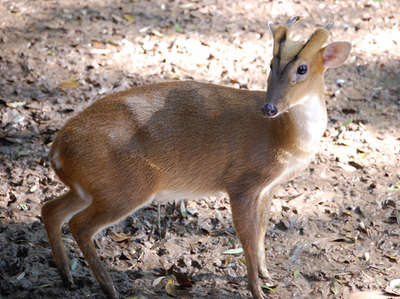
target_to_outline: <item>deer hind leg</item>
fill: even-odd
[[[232,216],[235,229],[240,240],[245,254],[248,277],[249,287],[254,298],[259,299],[266,298],[260,287],[258,276],[261,268],[260,261],[264,263],[265,261],[265,256],[260,259],[260,242],[262,242],[262,246],[264,249],[264,239],[265,231],[264,226],[260,225],[260,210],[265,208],[264,201],[260,201],[257,192],[249,192],[245,193],[229,193],[232,211]]]
[[[62,239],[62,225],[75,214],[86,207],[89,203],[82,199],[72,190],[55,199],[48,201],[43,205],[41,213],[42,217],[47,233],[56,265],[64,282],[67,286],[71,286],[73,283],[72,275],[71,274],[69,260]]]
[[[91,203],[88,207],[72,217],[69,223],[70,230],[90,267],[91,271],[105,293],[110,298],[118,298],[118,294],[114,286],[110,275],[101,261],[98,256],[94,245],[93,238],[98,231],[118,221],[129,214],[151,198],[154,184],[151,180],[145,184],[135,184],[138,182],[133,180],[134,184],[114,187],[103,186],[102,191],[91,194],[87,193],[86,196],[91,197]],[[134,186],[140,186],[136,190]]]

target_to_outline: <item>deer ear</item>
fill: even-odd
[[[344,62],[347,58],[350,52],[351,46],[350,42],[340,41],[338,42],[334,42],[328,45],[320,51],[322,51],[323,62],[325,67],[328,68],[334,68],[339,66],[344,63]]]
[[[276,32],[278,26],[277,26],[273,23],[272,22],[268,22],[267,24],[269,29],[272,36],[273,37],[275,36],[275,32]]]

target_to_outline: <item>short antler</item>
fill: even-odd
[[[284,25],[276,25],[272,23],[268,24],[270,30],[273,36],[274,42],[273,55],[275,56],[279,56],[280,48],[281,50],[281,45],[287,40],[288,36],[288,31],[292,25],[293,25],[300,21],[303,18],[300,16],[294,16],[289,18],[288,18]]]
[[[303,18],[300,16],[293,16],[295,17],[290,17],[286,22],[286,26],[290,27],[291,25],[295,24],[301,20]]]
[[[327,31],[331,31],[331,30],[334,26],[334,21],[331,19],[323,28],[327,30]]]
[[[296,16],[288,18],[284,25],[276,25],[272,22],[268,22],[268,26],[275,40],[276,39],[277,39],[276,35],[277,31],[280,27],[285,27],[288,29],[302,19],[302,17],[300,16]],[[280,34],[279,37],[281,36]]]

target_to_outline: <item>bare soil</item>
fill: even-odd
[[[400,17],[397,0],[325,1],[248,1],[205,0],[201,1],[133,0],[48,1],[4,0],[0,4],[0,298],[105,298],[66,226],[64,238],[71,260],[71,266],[76,285],[72,290],[64,287],[56,269],[40,215],[41,203],[67,191],[49,166],[47,155],[53,139],[66,120],[102,96],[137,85],[163,81],[192,79],[241,88],[265,90],[272,44],[266,21],[281,22],[294,15],[302,15],[305,20],[296,27],[305,38],[315,26],[333,21],[332,40],[349,40],[353,45],[351,56],[343,67],[329,71],[326,76],[329,123],[317,155],[309,167],[301,176],[281,187],[273,199],[266,245],[268,265],[274,284],[265,291],[270,298],[377,298],[392,280],[400,278],[400,50]],[[228,201],[221,195],[209,198],[160,204],[160,227],[157,202],[147,206],[116,225],[101,232],[96,241],[99,254],[110,269],[116,287],[124,298],[245,298],[250,296],[247,286],[244,256],[237,249],[236,254],[226,254],[226,250],[241,248],[233,230]]]

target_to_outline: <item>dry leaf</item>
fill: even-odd
[[[24,101],[16,101],[14,102],[6,102],[6,104],[8,107],[15,108],[20,107],[25,105],[27,103]]]
[[[353,122],[353,117],[351,117],[345,121],[342,125],[343,128],[347,127],[347,126]]]
[[[90,53],[93,54],[105,55],[111,52],[111,50],[109,49],[91,48],[93,49],[90,49]]]
[[[188,274],[186,273],[181,273],[173,271],[175,272],[174,274],[176,278],[176,280],[180,287],[188,288],[192,287],[192,283]]]
[[[183,200],[180,203],[180,211],[181,215],[183,218],[187,218],[189,216],[186,210],[185,203]]]
[[[150,28],[150,26],[145,26],[147,27],[144,27],[140,29],[139,30],[140,33],[146,33]]]
[[[112,40],[109,40],[108,43],[109,44],[113,46],[119,47],[118,46],[120,45]]]
[[[180,8],[185,9],[187,9],[192,7],[196,4],[192,3],[188,3],[180,5]]]
[[[293,273],[293,275],[294,279],[298,279],[300,276],[300,271],[297,269],[295,269]]]
[[[171,275],[171,276],[167,283],[165,287],[165,289],[168,295],[175,297],[176,296],[175,281],[176,280],[174,275]]]
[[[365,167],[363,166],[358,163],[354,161],[349,161],[348,164],[356,169],[362,169]]]
[[[154,29],[153,28],[152,32],[155,36],[159,37],[163,37],[164,35],[158,31]]]
[[[273,293],[276,292],[277,285],[273,285],[263,284],[262,283],[261,288],[265,289],[269,292]]]
[[[389,297],[385,296],[382,292],[378,291],[365,291],[361,292],[351,293],[347,299],[389,299]]]
[[[38,185],[34,185],[29,188],[29,192],[31,193],[35,192],[38,188]]]
[[[103,45],[100,41],[94,40],[92,40],[91,43],[92,47],[101,48],[103,47]]]
[[[361,160],[366,158],[369,153],[367,152],[361,152],[357,154],[355,158],[357,160]]]
[[[394,193],[400,191],[400,183],[397,183],[397,184],[386,190],[386,192],[390,192]]]
[[[236,248],[234,249],[230,249],[223,252],[223,254],[228,254],[226,255],[232,254],[230,255],[242,254],[243,252],[243,248]]]
[[[399,258],[395,256],[387,254],[386,254],[383,256],[387,258],[392,262],[393,262],[397,263],[399,260]]]
[[[125,20],[127,20],[129,22],[134,22],[136,21],[135,17],[129,14],[124,14],[123,16]]]
[[[165,277],[166,276],[162,276],[157,278],[153,281],[152,286],[152,287],[156,287]]]
[[[245,266],[246,266],[246,261],[244,257],[242,259],[241,257],[238,261],[240,265]]]
[[[336,164],[344,170],[348,172],[352,172],[356,171],[356,168],[350,165],[345,164],[340,162],[339,162]]]
[[[174,26],[176,31],[176,32],[181,33],[185,32],[184,31],[184,29],[177,23],[176,22]]]
[[[400,279],[397,279],[390,281],[389,285],[385,288],[385,292],[395,295],[400,296]]]
[[[12,9],[9,11],[17,16],[21,16],[21,11],[20,11],[17,9]]]
[[[16,278],[18,280],[20,280],[24,278],[26,274],[27,273],[23,272],[19,274]]]
[[[170,74],[170,78],[174,80],[178,80],[180,78],[179,74]]]
[[[330,286],[330,290],[334,295],[338,295],[340,291],[341,287],[338,281],[334,279],[331,283]]]
[[[74,258],[71,262],[71,266],[70,267],[72,271],[75,271],[77,268],[79,263],[78,259]]]
[[[111,237],[113,240],[117,242],[121,242],[132,239],[132,236],[121,233],[115,233],[114,231],[111,235]]]
[[[224,265],[225,267],[230,264],[232,259],[230,255],[229,255],[225,258]]]
[[[81,84],[77,81],[79,80],[73,79],[71,77],[71,79],[61,82],[58,87],[61,88],[76,88],[81,86]]]

